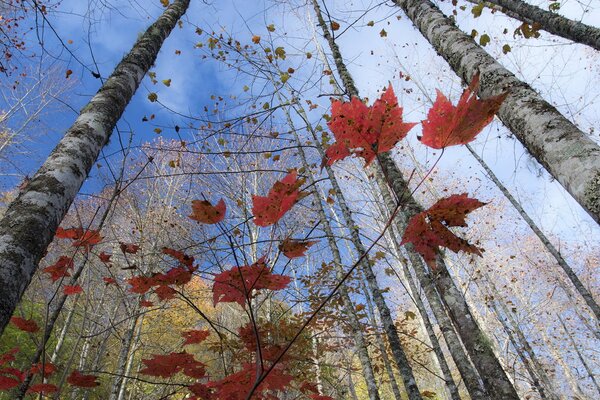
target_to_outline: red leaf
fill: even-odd
[[[120,248],[123,253],[136,254],[138,251],[140,247],[137,245],[133,244],[129,244],[120,242]]]
[[[100,258],[101,262],[105,263],[109,263],[112,255],[110,254],[104,253],[106,252],[102,252],[97,256]]]
[[[182,337],[185,338],[183,345],[193,344],[197,344],[203,342],[210,334],[211,333],[207,330],[190,330],[192,331],[188,331],[182,332]]]
[[[142,307],[151,307],[155,304],[153,302],[145,300],[143,300],[139,302],[139,305]]]
[[[81,286],[79,285],[65,285],[63,289],[64,294],[68,296],[70,295],[74,295],[83,292],[83,290]]]
[[[115,279],[111,277],[103,277],[103,281],[104,281],[106,285],[113,284],[115,284],[116,285],[117,283]]]
[[[154,289],[155,293],[161,301],[172,299],[176,296],[177,292],[173,289],[170,287],[165,285],[161,285]]]
[[[293,170],[284,178],[280,181],[276,181],[266,197],[256,196],[252,196],[253,204],[252,211],[254,215],[254,223],[259,226],[266,227],[274,224],[280,220],[286,212],[292,208],[294,204],[307,195],[307,193],[299,191],[300,186],[304,183],[304,179],[297,179],[297,170]]]
[[[227,376],[219,381],[206,383],[206,386],[215,389],[214,397],[219,399],[236,400],[244,400],[256,381],[256,365],[249,363],[245,363],[242,370],[236,373]],[[257,398],[268,398],[266,397],[261,397],[260,394],[269,391],[274,391],[285,390],[293,378],[282,370],[282,367],[278,364],[263,381],[258,387],[255,392]]]
[[[194,359],[194,356],[184,351],[179,353],[172,353],[165,355],[153,355],[151,359],[142,359],[142,361],[147,367],[139,371],[141,373],[145,375],[167,378],[172,376],[179,372],[182,372],[186,375],[193,378],[201,378],[205,376],[204,364]]]
[[[21,383],[21,381],[14,378],[11,378],[6,376],[0,375],[0,390],[7,390],[13,388],[17,386]]]
[[[127,281],[131,286],[130,291],[134,293],[143,294],[152,288],[151,287],[155,285],[155,281],[153,277],[137,276],[127,279]]]
[[[72,258],[65,256],[61,256],[58,261],[54,264],[43,269],[43,271],[49,274],[53,282],[58,280],[63,277],[67,277],[71,276],[69,270],[74,268],[74,264]]]
[[[214,207],[209,201],[203,200],[192,200],[192,214],[188,217],[194,220],[207,224],[215,224],[222,221],[224,219],[226,211],[226,207],[225,203],[222,198]]]
[[[428,119],[422,122],[423,134],[421,142],[429,147],[440,149],[453,145],[466,144],[474,140],[484,127],[490,123],[508,94],[506,93],[483,100],[477,99],[476,94],[480,75],[476,73],[469,87],[465,89],[456,107],[438,90],[436,101],[428,113]]]
[[[26,332],[34,333],[40,330],[36,322],[32,320],[28,320],[18,317],[16,317],[12,316],[10,322],[14,325],[19,329]]]
[[[45,383],[39,383],[31,386],[27,391],[27,393],[41,393],[45,394],[54,393],[58,391],[58,387],[56,385]]]
[[[101,242],[102,238],[99,231],[93,230],[87,230],[82,233],[82,235],[75,240],[72,244],[75,247],[83,247],[88,250],[95,245]]]
[[[67,381],[70,385],[79,387],[88,388],[92,388],[100,385],[100,383],[96,381],[97,377],[93,375],[89,375],[81,374],[78,370],[73,370],[69,376],[67,377]]]
[[[443,246],[455,252],[463,251],[474,254],[481,255],[482,250],[464,239],[458,237],[448,228],[457,226],[466,227],[465,215],[486,204],[476,199],[470,198],[466,194],[454,195],[440,200],[430,208],[412,217],[409,222],[403,236],[402,244],[412,243],[416,251],[420,253],[431,268],[435,268],[436,264],[435,260],[438,247]]]
[[[291,259],[304,256],[309,247],[317,243],[317,241],[309,241],[297,240],[286,238],[279,246],[279,250],[282,251],[285,256]]]
[[[331,113],[332,115],[328,125],[337,141],[326,150],[326,156],[323,162],[330,165],[353,154],[364,159],[367,165],[379,154],[389,151],[401,140],[406,136],[408,132],[417,123],[404,123],[402,117],[403,108],[399,106],[391,84],[375,102],[371,108],[355,97],[349,102],[332,101]]]
[[[332,397],[328,396],[321,395],[317,394],[313,394],[309,397],[313,400],[334,400]]]
[[[80,238],[83,233],[83,229],[81,228],[71,228],[65,229],[61,227],[58,227],[55,236],[56,238],[65,239],[69,239],[74,240]]]
[[[43,368],[43,372],[44,377],[47,377],[51,375],[55,372],[56,372],[57,368],[53,363],[47,361],[47,362],[44,363]],[[41,373],[42,371],[42,363],[36,363],[31,367],[30,372],[32,375]]]
[[[0,356],[0,366],[15,360],[15,354],[19,352],[21,350],[17,347],[14,348],[5,353]]]
[[[182,264],[191,268],[195,260],[193,256],[189,256],[184,253],[180,251],[165,247],[162,250],[163,253],[172,257],[176,259]]]
[[[284,289],[291,280],[290,277],[271,273],[265,262],[265,257],[262,257],[255,263],[249,266],[235,267],[229,270],[223,272],[215,276],[213,288],[213,301],[215,305],[220,302],[236,302],[242,306],[246,303],[246,299],[253,297],[252,291],[264,289],[277,290]]]
[[[189,385],[188,388],[193,394],[203,400],[205,399],[209,399],[213,398],[211,394],[211,389],[205,385],[201,383],[194,383],[196,384]]]

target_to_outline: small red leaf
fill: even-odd
[[[97,376],[91,375],[81,374],[78,370],[73,370],[69,376],[67,377],[67,381],[70,385],[85,388],[91,388],[101,385],[97,380]]]
[[[185,338],[183,345],[193,344],[197,344],[203,342],[210,334],[211,333],[207,330],[190,330],[192,331],[188,331],[182,332],[182,337]]]
[[[54,393],[58,391],[58,387],[57,386],[53,384],[43,383],[39,383],[31,386],[30,387],[27,391],[27,393],[41,393],[45,394]]]
[[[58,261],[54,264],[43,269],[43,271],[49,274],[53,282],[58,280],[63,277],[67,277],[71,276],[69,270],[74,268],[74,264],[72,258],[65,256],[61,256]]]
[[[448,228],[457,226],[466,227],[466,214],[486,204],[476,199],[470,198],[465,194],[450,196],[440,200],[430,208],[414,216],[410,219],[401,244],[412,243],[416,251],[420,253],[431,269],[436,267],[435,261],[438,247],[445,247],[455,252],[463,251],[474,254],[481,255],[481,249],[464,239],[458,237]]]
[[[193,256],[189,256],[184,253],[180,251],[165,247],[162,250],[163,253],[172,257],[176,259],[182,264],[191,268],[194,262],[194,258]]]
[[[32,320],[28,320],[18,317],[16,317],[12,316],[10,322],[14,325],[19,329],[26,332],[34,333],[40,330],[36,322]]]
[[[101,242],[102,238],[99,231],[93,230],[87,230],[78,238],[71,244],[75,247],[84,247],[87,251],[92,247]]]
[[[64,294],[68,296],[77,294],[82,292],[83,290],[81,286],[79,285],[65,285],[63,289]]]
[[[103,281],[104,281],[106,285],[114,284],[116,285],[117,283],[115,279],[111,277],[103,277]]]
[[[309,241],[297,240],[286,238],[279,246],[279,250],[287,257],[291,259],[304,256],[309,247],[317,243],[317,241]]]
[[[54,364],[48,361],[46,361],[43,366],[43,374],[46,378],[47,377],[51,375],[55,372],[56,372],[57,368]],[[42,369],[42,363],[36,363],[31,367],[30,372],[32,375],[41,373]]]
[[[224,219],[226,211],[226,207],[225,203],[222,198],[214,207],[209,201],[203,200],[192,200],[192,214],[188,217],[194,220],[207,224],[215,224],[222,221]]]
[[[138,245],[125,243],[120,242],[120,248],[123,253],[134,254],[136,254],[138,251],[140,247]]]
[[[151,307],[155,304],[152,302],[147,300],[143,300],[139,302],[139,305],[142,307]]]
[[[173,289],[170,287],[165,285],[161,285],[154,289],[155,293],[161,301],[172,299],[176,296],[177,292]]]
[[[194,356],[184,351],[179,353],[172,353],[165,355],[153,355],[151,359],[142,359],[142,361],[147,367],[139,371],[141,373],[145,375],[167,378],[171,377],[177,373],[182,372],[189,377],[198,378],[204,377],[205,373],[204,364],[195,360]]]
[[[252,196],[253,206],[252,211],[254,215],[254,223],[259,226],[266,227],[274,224],[280,220],[286,212],[290,210],[298,201],[307,195],[307,193],[299,191],[300,186],[304,183],[304,179],[297,179],[297,170],[293,170],[284,178],[280,181],[276,181],[266,197],[260,196]]]
[[[101,261],[101,262],[105,263],[109,263],[112,255],[110,254],[104,253],[106,252],[101,252],[98,256]]]
[[[265,257],[262,257],[255,263],[249,266],[235,267],[229,270],[223,272],[215,276],[213,288],[213,301],[215,305],[220,302],[236,302],[242,306],[245,305],[247,298],[253,297],[253,291],[262,289],[277,290],[283,289],[292,281],[290,277],[282,275],[272,274],[265,261]]]
[[[13,388],[17,386],[21,383],[21,381],[14,378],[9,377],[1,375],[0,376],[0,390],[7,390]]]
[[[474,140],[484,127],[490,123],[508,94],[506,93],[483,100],[477,99],[476,94],[480,75],[476,73],[469,87],[465,89],[456,107],[438,90],[436,100],[428,114],[428,119],[422,122],[423,130],[422,143],[432,148],[439,149],[454,145],[466,144]]]

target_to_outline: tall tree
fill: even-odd
[[[575,199],[590,215],[596,222],[600,223],[600,147],[551,105],[542,98],[527,84],[521,81],[499,63],[474,41],[472,37],[463,32],[432,3],[428,0],[395,0],[414,24],[463,81],[468,84],[476,73],[481,73],[479,94],[483,99],[508,91],[508,95],[498,113],[499,117],[531,154]]]
[[[26,187],[10,205],[0,223],[0,333],[4,330],[17,304],[35,271],[60,222],[68,210],[103,146],[108,142],[113,130],[146,73],[153,64],[164,41],[189,6],[190,0],[175,0],[137,41],[131,50],[117,66],[112,74],[82,111],[74,123]]]

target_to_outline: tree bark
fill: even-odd
[[[512,14],[519,15],[521,20],[528,20],[539,25],[541,29],[552,34],[559,36],[577,43],[585,44],[597,50],[600,50],[600,29],[582,23],[565,17],[556,13],[543,9],[520,0],[485,0],[484,4],[487,3],[498,6],[502,11],[507,10]]]
[[[189,6],[189,0],[175,0],[165,11],[146,31],[116,68],[112,74],[83,110],[72,126],[25,188],[9,206],[0,223],[0,334],[2,333],[23,293],[31,280],[39,262],[52,239],[59,224],[68,210],[103,147],[108,141],[114,128],[147,71],[153,64],[164,41]]]
[[[502,66],[470,37],[463,32],[432,3],[428,0],[394,0],[397,5],[403,9],[406,14],[439,54],[444,58],[465,83],[469,83],[476,73],[480,72],[480,82],[479,95],[485,98],[505,92],[509,92],[498,113],[499,117],[524,146],[575,199],[590,215],[596,222],[600,223],[600,147],[568,120],[555,108],[544,100],[527,84],[519,80],[509,71]]]
[[[436,261],[437,265],[434,282],[447,307],[456,329],[459,331],[463,343],[484,382],[489,398],[501,400],[518,400],[519,396],[499,361],[496,357],[486,336],[477,324],[470,311],[462,293],[453,282],[442,257],[438,256]],[[403,205],[403,212],[399,213],[399,227],[402,232],[410,217],[422,211],[421,207],[412,196],[408,187],[401,173],[388,153],[382,153],[377,158],[387,182],[395,196],[398,204]],[[321,16],[319,22],[322,27],[325,38],[328,42],[333,55],[337,70],[348,95],[359,97],[359,93],[349,72],[346,67],[337,44],[329,32]],[[410,253],[415,250],[409,243],[406,247]],[[314,7],[318,9],[317,1],[313,0]],[[317,11],[318,17],[321,12]]]
[[[560,253],[530,217],[520,204],[500,181],[489,167],[479,155],[474,150],[469,144],[465,146],[486,172],[488,176],[495,184],[505,196],[540,240],[548,252],[553,256],[557,263],[568,277],[570,281],[589,307],[596,319],[596,324],[600,319],[600,307],[589,290],[585,287],[571,267]]]

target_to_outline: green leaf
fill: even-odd
[[[484,5],[483,3],[479,3],[479,4],[475,6],[471,9],[471,13],[473,14],[474,18],[477,18],[481,16]]]
[[[511,51],[511,47],[507,44],[505,44],[502,48],[503,54],[506,54],[510,52]]]

